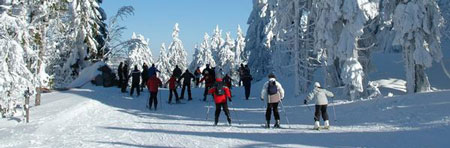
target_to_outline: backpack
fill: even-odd
[[[215,95],[220,96],[225,95],[224,84],[223,82],[216,82],[215,87]]]
[[[268,89],[268,93],[269,95],[273,95],[278,93],[278,89],[276,85],[276,81],[272,82],[269,82]]]

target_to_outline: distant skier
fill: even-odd
[[[167,80],[166,85],[169,84],[169,99],[168,103],[171,104],[172,100],[173,93],[175,95],[176,103],[180,103],[179,97],[176,89],[177,81],[175,77],[174,76],[173,74],[168,81]]]
[[[117,72],[119,80],[119,84],[118,87],[121,88],[122,88],[123,78],[123,62],[120,62]]]
[[[197,67],[194,73],[195,78],[195,82],[197,89],[199,87],[199,83],[201,75],[200,67]]]
[[[148,72],[148,76],[150,77],[154,75],[158,72],[160,72],[155,66],[155,64],[151,64],[153,65],[149,68]]]
[[[247,75],[246,73],[242,80],[243,82],[243,84],[245,88],[245,94],[246,100],[249,100],[251,88],[251,82],[253,79],[251,75],[247,73]]]
[[[122,88],[122,93],[125,93],[128,86],[129,74],[128,64],[124,63],[126,64],[123,66],[122,74],[123,73]]]
[[[224,84],[230,89],[232,89],[232,81],[231,77],[227,74],[226,73],[223,79]]]
[[[284,98],[284,90],[282,86],[279,82],[276,81],[276,78],[274,74],[269,74],[269,81],[264,84],[261,93],[261,99],[263,102],[266,97],[267,99],[266,118],[267,122],[265,126],[266,128],[270,128],[270,124],[271,112],[272,110],[274,113],[275,121],[274,128],[280,128],[280,118],[278,109],[278,105],[280,101]]]
[[[141,88],[141,92],[142,92],[144,87],[145,87],[147,80],[148,82],[149,76],[149,68],[147,64],[145,62],[142,67],[142,71],[141,75],[142,79]]]
[[[238,70],[239,74],[239,79],[240,77],[239,82],[239,87],[242,86],[242,82],[244,82],[242,80],[245,75],[245,68],[243,64],[241,64]]]
[[[173,75],[178,79],[179,79],[182,73],[182,71],[178,66],[177,64],[175,68],[173,71]]]
[[[162,84],[161,80],[157,77],[157,74],[156,74],[149,78],[149,79],[147,83],[147,86],[150,93],[150,95],[148,107],[150,109],[152,108],[152,104],[154,104],[154,108],[156,111],[158,102],[157,100],[158,88],[163,85]]]
[[[316,130],[320,128],[320,116],[322,113],[322,117],[324,121],[324,128],[327,129],[330,127],[329,123],[327,111],[328,100],[327,97],[334,97],[334,95],[332,92],[328,91],[325,89],[321,88],[321,86],[319,82],[315,82],[314,85],[314,89],[309,93],[307,97],[304,101],[304,104],[306,104],[309,102],[307,101],[316,100],[315,110],[315,114],[314,121],[315,119],[314,129],[316,129]]]
[[[204,74],[205,74],[203,78],[199,81],[201,82],[205,81],[205,84],[204,97],[203,101],[206,101],[209,89],[214,85],[214,80],[210,73],[208,72],[210,71],[205,71]]]
[[[211,71],[210,64],[206,64],[206,66],[204,70],[203,68],[202,75],[205,76],[207,71],[209,74]]]
[[[137,64],[136,66],[135,64],[134,69],[131,74],[132,76],[132,84],[130,92],[130,96],[133,96],[133,93],[136,88],[137,94],[137,96],[140,96],[140,81],[141,73],[138,69]]]
[[[231,94],[230,90],[226,87],[220,78],[218,78],[217,77],[216,82],[212,88],[208,91],[209,94],[213,94],[215,103],[216,104],[215,119],[214,125],[217,126],[219,117],[222,107],[225,114],[227,117],[228,124],[231,125],[231,121],[230,114],[227,103],[227,100],[232,101],[231,98]]]
[[[188,70],[186,70],[181,76],[178,80],[180,82],[182,78],[183,80],[182,90],[181,94],[180,99],[184,99],[184,93],[187,86],[188,96],[188,101],[191,101],[192,100],[191,89],[191,81],[196,77]]]

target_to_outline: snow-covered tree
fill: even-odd
[[[147,65],[151,65],[154,62],[152,58],[152,54],[150,49],[149,46],[149,40],[147,39],[142,35],[136,35],[134,32],[132,35],[132,39],[136,39],[140,41],[138,42],[136,42],[129,46],[129,52],[128,56],[131,66],[137,65],[139,69],[140,68],[141,68],[145,62]]]
[[[200,45],[201,51],[203,51],[202,56],[203,54],[203,61],[204,61],[203,65],[198,65],[203,69],[206,65],[207,64],[211,64],[209,65],[213,67],[216,66],[216,61],[215,63],[214,57],[212,53],[210,44],[209,43],[210,38],[208,34],[206,33],[205,33],[203,42]]]
[[[201,48],[199,48],[198,44],[195,44],[194,46],[194,50],[195,50],[193,55],[193,59],[190,64],[189,69],[190,71],[194,71],[197,67],[199,67],[204,64],[203,57],[203,49]]]
[[[183,44],[182,42],[179,38],[179,31],[180,31],[178,23],[176,23],[172,34],[173,40],[168,49],[169,49],[169,54],[168,58],[170,59],[169,63],[175,67],[177,64],[180,69],[185,70],[188,68],[187,61],[187,54],[183,46]]]
[[[234,69],[236,64],[235,61],[235,56],[233,51],[232,51],[235,46],[234,44],[234,40],[232,39],[231,38],[230,33],[226,33],[226,41],[222,47],[219,51],[218,56],[218,60],[216,64],[216,67],[221,68],[222,70],[225,74],[230,72]]]
[[[443,24],[443,20],[438,6],[436,0],[430,0],[426,1],[418,0],[410,0],[399,2],[395,9],[393,19],[395,33],[394,45],[400,45],[403,49],[403,55],[405,66],[407,86],[407,91],[410,93],[427,91],[431,90],[431,87],[424,69],[431,67],[434,59],[438,63],[442,58],[442,54],[440,44],[440,28]]]
[[[217,25],[213,32],[213,34],[211,38],[210,47],[211,52],[214,59],[214,61],[219,61],[219,53],[223,46],[225,42],[225,41],[222,37],[222,30],[220,30],[218,25]]]
[[[247,59],[246,55],[244,51],[245,45],[245,37],[240,26],[241,25],[238,25],[237,32],[237,37],[235,43],[235,62],[238,64],[245,63],[245,62]]]
[[[35,71],[38,57],[38,53],[30,48],[31,36],[28,32],[28,24],[22,12],[23,5],[16,1],[17,2],[7,2],[0,4],[0,27],[0,58],[3,59],[0,63],[0,113],[2,117],[13,115],[17,105],[25,104],[25,91],[30,89],[31,97],[34,98],[35,88],[39,86],[39,80]]]
[[[160,50],[160,54],[158,59],[156,63],[156,67],[160,72],[159,76],[158,77],[164,82],[166,82],[170,77],[172,73],[173,67],[175,66],[172,66],[169,60],[171,60],[168,58],[168,54],[166,51],[166,47],[165,43],[162,43]]]
[[[271,19],[273,21],[274,14],[273,10],[274,10],[277,4],[277,0],[253,0],[253,9],[248,20],[249,27],[247,31],[246,40],[246,45],[244,50],[249,57],[248,64],[252,72],[253,78],[259,79],[266,76],[270,72],[272,71],[271,61],[271,57],[272,51],[270,48],[272,43],[270,42],[274,35],[272,32],[274,26],[269,24]]]

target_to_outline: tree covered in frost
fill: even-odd
[[[407,90],[410,93],[427,91],[431,90],[430,84],[427,76],[424,70],[432,66],[433,59],[438,63],[442,58],[442,54],[440,44],[441,28],[443,21],[437,2],[434,0],[422,1],[424,0],[410,0],[408,1],[402,1],[397,4],[393,16],[393,27],[395,31],[394,45],[398,45],[402,47],[406,74]]]
[[[30,48],[31,38],[27,28],[29,24],[23,18],[22,13],[18,12],[23,5],[12,2],[0,4],[0,45],[0,58],[3,60],[0,63],[0,114],[3,117],[13,115],[15,107],[25,103],[25,91],[30,90],[33,95],[39,83],[36,74],[33,70],[37,61],[37,52]]]
[[[241,25],[238,25],[237,32],[237,37],[235,43],[235,63],[238,65],[242,64],[240,63],[245,63],[245,62],[247,59],[246,55],[244,51],[245,45],[245,37],[240,26]]]
[[[222,69],[222,73],[223,71],[225,74],[230,72],[234,69],[235,65],[235,55],[233,51],[235,46],[234,42],[235,41],[231,38],[230,33],[226,33],[226,39],[224,44],[220,50],[219,49],[217,64],[216,62],[216,67]]]
[[[159,76],[158,77],[164,82],[166,82],[170,77],[172,73],[172,67],[175,67],[173,66],[172,66],[169,60],[171,60],[168,58],[168,54],[166,51],[166,47],[165,43],[162,43],[160,50],[160,54],[158,59],[156,63],[156,67],[160,72]],[[150,64],[149,66],[151,66]]]
[[[219,53],[223,46],[225,42],[225,41],[222,37],[222,30],[220,30],[218,25],[217,25],[213,32],[210,43],[210,48],[214,61],[218,61],[220,60]],[[216,64],[218,64],[217,62]]]
[[[177,64],[180,69],[185,70],[188,68],[187,61],[187,54],[183,46],[183,44],[181,40],[179,38],[179,27],[178,23],[176,23],[172,34],[173,40],[168,49],[169,49],[168,56],[170,64],[174,68]]]
[[[246,45],[244,51],[249,54],[248,64],[252,72],[253,78],[259,79],[266,76],[270,72],[272,71],[271,60],[271,56],[272,52],[270,48],[272,43],[267,41],[271,41],[271,38],[273,38],[273,33],[271,32],[274,26],[269,24],[271,19],[273,20],[274,15],[274,11],[273,11],[276,6],[276,0],[253,0],[253,9],[249,17],[247,24],[249,24],[249,27],[247,31],[246,40],[245,39]]]
[[[190,71],[194,71],[197,67],[199,67],[204,64],[203,57],[203,49],[201,48],[199,48],[198,44],[195,44],[194,46],[194,50],[193,59],[190,64],[189,69]]]
[[[139,42],[135,42],[130,46],[129,47],[129,52],[128,56],[131,66],[137,65],[139,69],[140,68],[141,68],[145,62],[147,65],[151,65],[154,62],[152,58],[152,54],[150,49],[149,46],[149,40],[147,39],[142,35],[137,35],[134,33],[133,32],[132,39],[136,39],[140,41]]]

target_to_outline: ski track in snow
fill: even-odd
[[[288,95],[284,102],[285,108],[280,108],[280,115],[283,129],[266,129],[261,127],[265,122],[264,115],[265,111],[263,102],[258,99],[250,100],[242,100],[243,88],[234,88],[233,92],[235,96],[230,111],[234,126],[226,126],[225,113],[221,112],[218,126],[212,126],[215,108],[212,102],[208,121],[205,120],[208,102],[198,101],[202,96],[203,88],[193,88],[193,101],[182,104],[170,105],[166,103],[168,91],[162,88],[160,104],[157,111],[145,109],[149,93],[145,90],[140,97],[131,97],[127,94],[121,94],[118,88],[106,88],[86,86],[87,88],[44,94],[41,106],[31,108],[31,122],[27,124],[22,122],[4,120],[0,120],[0,147],[444,147],[449,144],[447,138],[450,134],[450,114],[448,110],[450,103],[446,96],[450,95],[449,91],[400,96],[392,98],[388,97],[354,102],[335,100],[336,104],[330,104],[328,110],[332,126],[331,130],[312,131],[313,113],[304,105],[300,104],[304,97],[293,97]],[[252,91],[252,98],[256,98],[260,88],[255,87]],[[286,122],[284,110],[289,117],[290,127]],[[336,122],[332,106],[336,106]],[[313,111],[315,106],[308,105]],[[243,124],[238,124],[237,118]]]

